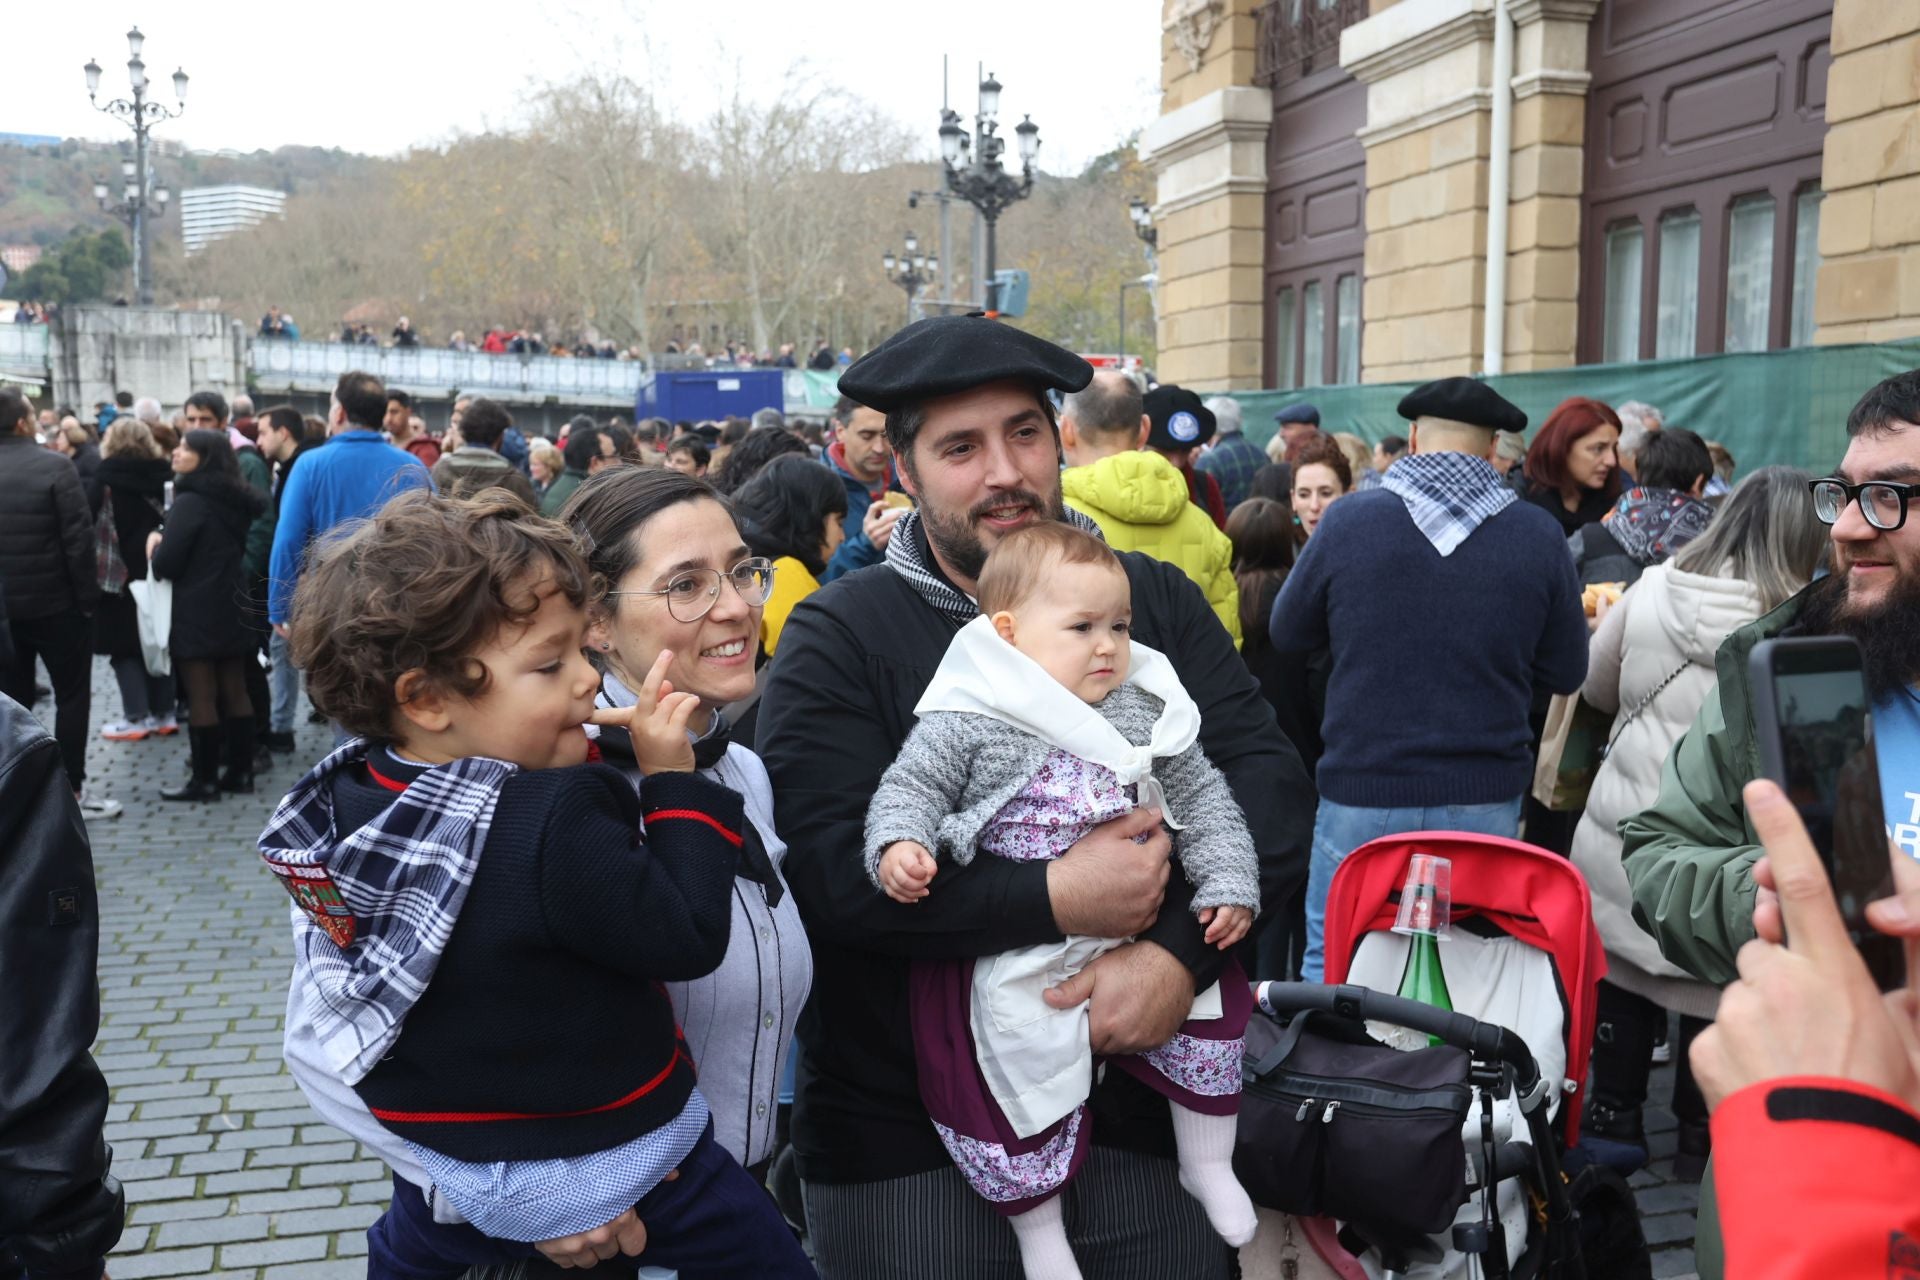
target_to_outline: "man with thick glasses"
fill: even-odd
[[[894,526],[883,563],[831,582],[793,609],[767,677],[756,743],[769,770],[788,854],[783,866],[813,943],[816,980],[799,1032],[801,1054],[793,1133],[815,1259],[827,1280],[1018,1280],[1023,1275],[1012,1231],[952,1166],[918,1091],[907,979],[911,959],[985,956],[1072,933],[1137,939],[1094,962],[1055,997],[1066,1007],[1084,1000],[1095,1051],[1123,1053],[1157,1045],[1175,1030],[1226,959],[1204,944],[1184,875],[1169,872],[1170,843],[1155,813],[1140,810],[1099,827],[1054,862],[1014,862],[982,853],[965,867],[942,867],[933,896],[908,907],[889,900],[867,880],[860,851],[868,800],[914,723],[914,709],[955,633],[979,612],[972,591],[988,553],[1005,535],[1040,520],[1092,523],[1062,505],[1057,421],[1048,390],[1080,391],[1094,372],[1085,361],[1039,338],[982,316],[927,318],[898,332],[846,371],[841,391],[885,415],[886,438],[917,507]],[[1201,711],[1200,745],[1227,777],[1261,852],[1263,905],[1284,905],[1303,883],[1314,796],[1304,770],[1204,596],[1179,569],[1138,553],[1120,553],[1132,590],[1134,638],[1165,653]],[[1225,1280],[1230,1252],[1177,1181],[1166,1101],[1116,1070],[1093,1091],[1093,1147],[1062,1208],[1084,1274]]]
[[[1830,525],[1830,572],[1768,615],[1730,635],[1718,652],[1719,683],[1665,764],[1659,797],[1653,807],[1622,822],[1625,867],[1634,894],[1636,919],[1655,936],[1667,958],[1706,981],[1724,985],[1739,977],[1735,955],[1755,936],[1756,903],[1772,912],[1772,891],[1757,884],[1752,869],[1762,852],[1758,832],[1742,801],[1742,788],[1762,773],[1747,674],[1749,653],[1760,640],[1783,635],[1850,635],[1861,645],[1872,706],[1887,826],[1894,844],[1920,858],[1920,521],[1907,518],[1920,485],[1920,369],[1889,378],[1863,396],[1847,419],[1848,447],[1835,473],[1809,483],[1817,517]],[[1713,1200],[1703,1192],[1698,1249],[1702,1277],[1721,1275]]]

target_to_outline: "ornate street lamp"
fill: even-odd
[[[1033,166],[1040,148],[1039,129],[1028,116],[1014,129],[1021,169],[1017,178],[1002,161],[1006,143],[999,135],[998,116],[1002,86],[990,72],[980,83],[974,134],[970,135],[961,126],[959,113],[944,108],[938,133],[948,189],[979,211],[986,225],[985,280],[986,309],[990,314],[998,310],[998,288],[996,279],[997,219],[1008,207],[1029,195],[1033,184]]]
[[[127,63],[132,100],[117,98],[101,104],[97,98],[103,69],[91,58],[83,69],[89,98],[97,109],[126,123],[135,134],[134,158],[123,161],[123,199],[114,201],[108,184],[97,180],[92,191],[101,208],[130,225],[133,235],[133,262],[137,301],[144,306],[152,303],[149,215],[163,214],[171,193],[157,181],[149,160],[149,130],[156,123],[182,114],[190,77],[178,68],[171,78],[178,106],[171,108],[145,99],[150,82],[140,55],[145,38],[136,26],[127,32],[130,59]]]
[[[938,278],[939,264],[938,257],[921,254],[917,235],[909,230],[904,238],[905,252],[897,257],[890,249],[883,256],[883,267],[888,278],[907,293],[907,322],[911,324],[916,317],[918,295],[922,288],[934,282]]]

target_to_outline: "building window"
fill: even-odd
[[[1656,308],[1655,358],[1675,358],[1696,355],[1697,316],[1699,308],[1699,258],[1701,225],[1699,214],[1693,208],[1667,213],[1660,218],[1659,260]]]
[[[1308,281],[1302,288],[1302,337],[1301,386],[1322,386],[1325,378],[1325,317],[1321,281]]]
[[[1609,227],[1605,242],[1605,300],[1603,362],[1633,361],[1639,358],[1641,319],[1641,287],[1643,264],[1643,230],[1636,220]]]
[[[1792,289],[1789,346],[1809,346],[1813,341],[1815,280],[1820,263],[1818,243],[1820,209],[1823,193],[1817,188],[1800,191],[1795,200],[1792,275]]]
[[[1299,385],[1296,366],[1295,303],[1294,289],[1288,287],[1280,290],[1276,296],[1274,329],[1275,337],[1275,385],[1280,388],[1292,388]]]
[[[1743,196],[1732,203],[1729,217],[1724,350],[1728,352],[1764,351],[1768,348],[1774,257],[1775,200],[1769,194]]]
[[[1336,281],[1336,381],[1343,385],[1354,385],[1360,381],[1360,301],[1359,276],[1349,272],[1338,277]]]

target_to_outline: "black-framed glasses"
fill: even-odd
[[[1825,524],[1834,525],[1850,503],[1858,501],[1863,514],[1871,526],[1882,531],[1896,531],[1904,525],[1909,504],[1920,491],[1920,486],[1890,481],[1870,481],[1854,484],[1837,477],[1827,477],[1809,481],[1817,517]]]
[[[706,568],[685,570],[671,578],[662,590],[608,591],[609,599],[623,596],[664,597],[670,614],[678,622],[695,622],[705,617],[717,601],[723,579],[730,582],[744,603],[752,607],[764,605],[770,594],[776,569],[770,559],[755,556],[741,561],[725,572]]]

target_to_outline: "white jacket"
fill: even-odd
[[[1599,710],[1616,712],[1611,732],[1612,748],[1592,783],[1587,807],[1574,836],[1571,858],[1590,883],[1595,920],[1609,958],[1609,981],[1668,1007],[1710,1017],[1718,994],[1665,960],[1653,938],[1632,919],[1629,885],[1622,866],[1618,823],[1657,800],[1663,766],[1674,744],[1689,727],[1716,681],[1715,654],[1729,633],[1761,615],[1759,594],[1748,582],[1678,571],[1663,563],[1649,568],[1609,613],[1591,640],[1588,675],[1581,696]]]

